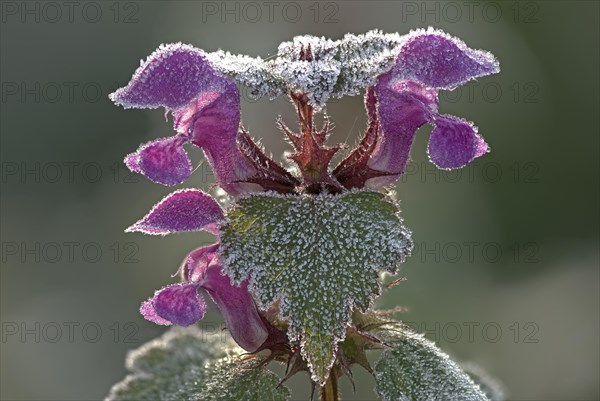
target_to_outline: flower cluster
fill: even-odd
[[[193,166],[184,147],[189,143],[202,149],[213,170],[217,185],[235,200],[261,193],[295,196],[336,195],[363,189],[377,191],[393,185],[404,171],[417,130],[427,122],[433,126],[428,145],[430,161],[443,170],[461,168],[490,149],[471,122],[438,112],[438,91],[452,89],[470,80],[500,71],[498,63],[490,53],[469,48],[461,41],[432,28],[414,31],[404,36],[373,31],[362,35],[347,34],[340,41],[303,35],[280,45],[277,55],[270,61],[222,52],[208,53],[189,45],[179,44],[163,45],[142,62],[129,84],[110,95],[113,102],[126,108],[164,108],[173,118],[175,134],[143,144],[124,159],[128,168],[157,183],[169,186],[180,184],[193,174]],[[163,288],[142,304],[141,311],[145,318],[158,324],[189,326],[202,318],[207,307],[199,289],[207,292],[219,309],[235,341],[248,352],[255,352],[287,343],[286,326],[278,323],[277,310],[265,310],[259,307],[249,279],[235,284],[225,272],[220,243],[193,250],[180,267],[182,282]],[[291,172],[268,156],[241,125],[240,96],[237,85],[247,85],[256,96],[274,97],[288,94],[298,113],[300,132],[295,132],[279,120],[278,125],[296,151],[288,156],[298,167]],[[159,235],[181,232],[206,231],[222,237],[222,224],[228,220],[227,214],[212,197],[197,189],[183,189],[168,195],[143,218],[127,230]],[[313,114],[324,111],[328,99],[357,94],[364,90],[368,125],[362,139],[337,166],[330,166],[332,158],[343,146],[326,146],[329,123],[317,130],[313,121]]]

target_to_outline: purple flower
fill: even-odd
[[[125,108],[153,108],[164,107],[167,113],[173,113],[176,135],[155,140],[140,146],[138,150],[125,158],[125,162],[131,171],[143,174],[152,181],[169,186],[181,183],[191,175],[193,167],[183,146],[188,143],[202,148],[212,167],[217,181],[221,187],[231,195],[236,195],[268,189],[272,186],[292,186],[296,180],[282,169],[275,171],[264,167],[275,163],[263,154],[259,147],[252,145],[249,137],[240,138],[240,96],[234,81],[223,76],[212,67],[203,51],[188,45],[171,44],[162,46],[149,56],[134,74],[129,84],[110,95],[111,100]]]
[[[145,318],[158,324],[164,325],[175,324],[183,326],[188,326],[195,323],[203,317],[206,309],[206,304],[202,296],[197,293],[200,288],[207,292],[220,311],[233,338],[241,347],[250,352],[255,352],[264,344],[270,334],[267,325],[260,315],[253,299],[247,289],[247,281],[240,286],[235,286],[231,284],[229,277],[225,276],[218,260],[218,244],[199,248],[189,254],[181,267],[183,283],[170,285],[156,292],[150,299],[143,303],[140,309]]]
[[[428,145],[429,158],[439,169],[459,169],[488,151],[488,146],[472,123],[454,116],[439,114],[438,109],[438,89],[451,89],[472,79],[498,72],[498,63],[490,53],[469,48],[461,41],[441,32],[430,30],[413,32],[401,45],[392,69],[378,77],[375,85],[367,91],[365,102],[370,121],[368,130],[362,142],[335,170],[334,174],[338,181],[348,188],[361,187],[379,188],[394,183],[404,171],[410,155],[410,150],[418,128],[428,122],[434,126]]]

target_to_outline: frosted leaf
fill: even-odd
[[[347,34],[340,40],[333,40],[306,35],[294,37],[292,41],[283,43],[279,46],[277,58],[268,62],[276,75],[281,76],[288,84],[290,90],[300,90],[307,94],[310,104],[319,109],[331,98],[338,98],[348,95],[358,95],[362,89],[375,84],[377,76],[391,69],[397,56],[404,37],[397,34],[384,34],[377,30],[373,30],[361,35]]]
[[[339,42],[322,37],[321,38],[309,35],[295,36],[291,42],[284,42],[279,45],[277,58],[269,62],[274,72],[286,81],[290,90],[300,90],[307,95],[310,103],[317,108],[322,107],[328,100],[337,80],[340,70],[340,63],[336,58]]]
[[[287,87],[285,81],[274,73],[268,64],[259,57],[254,58],[246,55],[236,55],[221,50],[207,54],[207,58],[215,69],[224,74],[232,77],[239,83],[252,89],[252,95],[257,97],[267,96],[270,98],[275,98],[285,93]]]
[[[289,321],[289,337],[292,342],[300,341],[301,351],[311,370],[313,380],[324,384],[333,363],[338,343],[344,339],[352,308],[367,309],[380,290],[379,271],[384,270],[394,273],[413,248],[409,231],[402,225],[397,206],[380,192],[352,191],[341,195],[293,196],[262,194],[241,199],[227,212],[228,222],[221,227],[221,259],[226,273],[238,283],[250,276],[249,288],[262,308],[267,308],[279,299],[282,317]]]
[[[473,380],[454,362],[431,342],[419,334],[403,331],[391,348],[384,351],[375,366],[376,389],[378,394],[386,401],[488,401],[487,397]]]
[[[127,369],[132,372],[124,380],[114,385],[105,401],[146,401],[184,401],[261,401],[266,399],[280,401],[288,399],[289,391],[283,386],[277,387],[278,381],[275,375],[262,369],[252,369],[253,362],[242,362],[239,356],[243,351],[230,340],[224,340],[221,336],[204,332],[196,328],[175,328],[168,331],[161,337],[152,341],[129,353],[126,364]]]
[[[278,386],[279,381],[274,374],[263,369],[255,369],[256,361],[240,361],[240,354],[231,354],[226,357],[206,365],[207,379],[202,390],[193,400],[204,401],[281,401],[289,399],[289,390],[284,386]]]
[[[338,58],[342,67],[333,92],[330,96],[338,98],[349,95],[350,96],[359,94],[361,89],[374,85],[378,76],[392,68],[398,54],[400,46],[403,42],[403,37],[398,34],[385,34],[377,30],[373,30],[361,35],[347,34],[339,42],[338,49]]]

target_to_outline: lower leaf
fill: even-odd
[[[129,353],[126,365],[131,374],[122,381],[114,385],[105,401],[224,401],[261,401],[265,400],[276,401],[286,401],[289,397],[289,390],[283,386],[278,386],[278,379],[274,374],[262,368],[254,368],[258,361],[242,361],[239,356],[243,351],[229,339],[225,340],[222,336],[206,333],[196,328],[173,328],[162,336]]]
[[[390,349],[385,350],[375,366],[376,390],[384,401],[488,401],[487,396],[471,378],[453,361],[430,341],[426,339],[421,335],[404,330],[397,338]]]

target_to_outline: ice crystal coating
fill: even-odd
[[[375,369],[376,386],[377,392],[384,401],[410,401],[414,400],[433,401],[441,400],[448,401],[488,401],[487,397],[469,376],[454,362],[431,342],[420,335],[403,330],[394,343],[390,344],[392,348],[385,350],[376,364]]]
[[[172,193],[155,205],[149,213],[136,223],[127,229],[126,232],[141,232],[152,235],[165,235],[178,232],[186,232],[204,230],[211,232],[215,232],[217,223],[224,217],[223,211],[218,203],[209,195],[197,189],[183,189]]]
[[[292,342],[300,341],[302,354],[310,367],[313,379],[323,385],[328,376],[339,341],[343,340],[352,309],[366,310],[380,290],[378,273],[383,270],[394,273],[412,249],[410,233],[401,223],[397,206],[381,193],[353,191],[338,196],[326,195],[298,197],[267,194],[242,198],[227,214],[229,221],[222,226],[222,262],[226,273],[237,283],[250,278],[249,290],[254,294],[261,308],[266,309],[281,299],[281,315],[290,321],[288,335]]]
[[[338,56],[341,66],[340,73],[333,91],[331,97],[335,98],[356,95],[363,89],[374,85],[378,76],[387,71],[392,67],[397,56],[399,47],[403,42],[403,37],[396,33],[392,34],[385,34],[377,30],[373,30],[361,35],[347,34],[339,41]]]
[[[338,42],[329,39],[316,37],[309,35],[295,36],[291,42],[284,42],[279,46],[277,56],[272,62],[272,67],[277,75],[281,76],[287,83],[290,90],[306,94],[310,103],[316,107],[323,107],[330,97],[337,80],[341,66],[339,60],[336,60]]]
[[[225,75],[230,76],[239,83],[248,87],[252,90],[251,94],[256,97],[268,96],[270,98],[275,98],[285,93],[287,88],[285,81],[280,77],[276,75],[269,64],[259,57],[252,57],[244,55],[236,55],[220,50],[206,55],[215,69]]]
[[[290,91],[300,91],[307,96],[311,105],[318,109],[322,108],[330,98],[339,98],[349,95],[356,95],[363,89],[374,84],[377,76],[391,68],[398,54],[398,48],[402,41],[402,37],[397,34],[384,34],[377,30],[373,30],[361,35],[347,34],[340,40],[332,40],[327,38],[308,35],[296,36],[289,42],[282,43],[279,47],[277,57],[267,63],[276,75],[281,76]]]
[[[126,366],[131,373],[122,381],[113,386],[105,401],[178,401],[183,400],[206,401],[261,401],[265,400],[282,401],[289,399],[289,390],[283,386],[278,386],[278,380],[274,374],[261,368],[253,368],[253,361],[242,362],[240,358],[241,349],[237,348],[233,343],[216,334],[203,332],[195,328],[180,329],[176,328],[167,332],[160,338],[147,343],[128,354]]]

